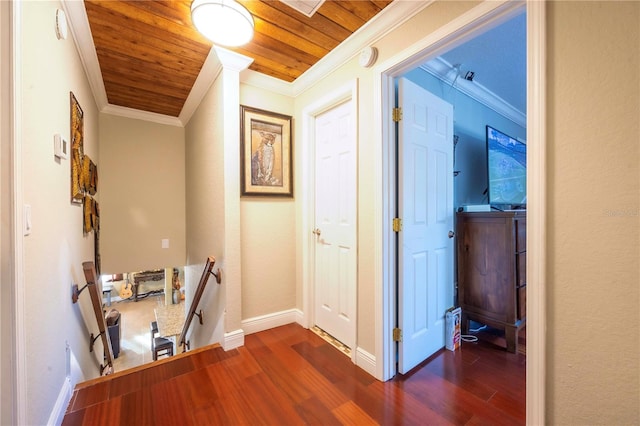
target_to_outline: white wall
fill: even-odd
[[[74,283],[82,287],[85,283],[81,262],[94,260],[93,234],[82,235],[82,206],[70,204],[70,160],[56,160],[53,154],[53,134],[60,133],[69,139],[70,125],[70,90],[74,93],[84,112],[84,150],[99,166],[98,143],[98,113],[72,38],[57,40],[55,32],[55,10],[61,5],[56,1],[46,2],[21,2],[22,16],[19,29],[22,39],[22,48],[19,53],[22,83],[21,99],[18,104],[22,115],[21,132],[22,161],[18,169],[21,173],[23,184],[23,202],[32,206],[32,234],[23,238],[24,252],[24,265],[22,289],[24,293],[24,317],[18,317],[19,328],[23,327],[25,335],[19,337],[19,355],[26,364],[26,377],[18,385],[26,388],[25,424],[46,424],[60,391],[64,388],[67,364],[65,342],[69,343],[74,367],[71,372],[71,383],[98,376],[102,345],[98,341],[94,353],[89,353],[89,334],[98,332],[88,293],[83,291],[77,304],[72,304],[71,287]],[[96,199],[100,199],[99,188]]]
[[[101,113],[99,124],[99,184],[101,223],[100,251],[102,260],[102,273],[107,274],[132,272],[171,267],[181,267],[185,264],[186,242],[185,173],[185,141],[183,128]],[[162,239],[169,239],[169,248],[162,248]]]

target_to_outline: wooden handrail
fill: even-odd
[[[219,268],[216,273],[212,271],[215,264],[215,258],[211,256],[208,257],[202,274],[189,310],[180,336],[177,342],[177,346],[183,345],[183,353],[189,348],[189,342],[185,340],[189,328],[195,314],[198,316],[200,324],[203,324],[203,314],[201,309],[199,313],[196,310],[201,298],[210,275],[213,275],[216,279],[217,284],[221,284],[221,272]]]
[[[92,353],[95,341],[100,337],[103,342],[105,363],[104,365],[100,364],[100,375],[113,373],[113,352],[110,338],[109,337],[106,322],[102,308],[102,301],[98,293],[95,267],[93,262],[83,262],[83,267],[85,278],[87,283],[83,288],[79,290],[77,285],[73,285],[73,290],[72,299],[73,303],[77,302],[79,295],[86,287],[89,291],[91,302],[98,326],[99,334],[95,338],[92,332],[89,338],[89,349]]]

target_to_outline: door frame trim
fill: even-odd
[[[356,140],[356,156],[358,152],[358,79],[354,79],[317,100],[303,109],[302,114],[302,139],[305,143],[301,146],[302,164],[306,164],[301,171],[303,188],[315,188],[315,124],[317,116],[344,102],[351,101],[353,135]],[[302,224],[302,304],[303,308],[302,325],[307,328],[312,328],[315,315],[314,305],[315,273],[315,237],[311,232],[315,227],[315,191],[306,190],[299,193],[302,200],[303,212],[301,220]],[[357,298],[356,299],[356,312],[352,339],[355,347],[351,349],[351,359],[355,364],[357,349]],[[356,259],[356,284],[354,297],[357,297],[357,289],[358,276]],[[358,209],[356,200],[356,219],[358,216]],[[356,169],[358,162],[356,157]]]
[[[7,298],[2,302],[3,320],[9,319],[8,323],[3,325],[3,346],[10,341],[10,350],[2,350],[3,363],[13,359],[14,368],[10,377],[2,376],[4,380],[10,381],[13,392],[10,401],[3,408],[2,419],[9,414],[17,424],[27,423],[27,378],[26,347],[24,265],[23,222],[22,143],[22,39],[21,28],[23,7],[21,2],[12,2],[7,5],[2,5],[3,9],[0,15],[4,23],[9,25],[1,37],[3,67],[2,74],[7,73],[8,84],[1,83],[8,93],[3,102],[3,109],[7,107],[0,118],[3,135],[9,135],[8,139],[2,138],[2,153],[8,153],[8,170],[2,172],[1,180],[8,179],[2,185],[11,189],[8,193],[2,192],[3,214],[10,216],[3,226],[2,232],[6,234],[8,243],[2,247],[3,264],[1,273],[3,280],[7,279],[8,288]],[[3,412],[10,407],[11,413]]]
[[[529,0],[514,2],[484,2],[442,27],[427,35],[423,39],[375,67],[373,77],[374,83],[374,105],[381,105],[375,111],[374,122],[380,123],[380,131],[374,134],[374,144],[381,149],[375,150],[374,167],[377,181],[381,183],[381,190],[375,192],[374,209],[376,228],[374,239],[376,256],[375,273],[375,329],[377,333],[375,345],[376,377],[381,380],[388,380],[395,375],[395,359],[394,344],[391,334],[394,324],[396,300],[394,291],[396,271],[395,258],[395,240],[391,225],[394,216],[395,178],[395,132],[390,110],[394,105],[394,79],[428,59],[435,56],[520,13],[526,6],[527,20],[527,129],[529,173],[527,179],[529,203],[527,233],[529,264],[536,266],[527,269],[527,293],[528,307],[526,388],[527,424],[543,424],[545,419],[545,386],[546,364],[545,349],[546,312],[544,279],[546,267],[546,166],[545,162],[546,142],[546,76],[545,35],[546,27],[544,2]]]

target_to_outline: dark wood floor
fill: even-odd
[[[62,425],[199,425],[222,424],[277,425],[309,424],[328,425],[350,424],[483,425],[516,425],[525,423],[525,354],[508,354],[497,339],[481,340],[477,343],[466,343],[456,352],[442,350],[408,374],[386,382],[380,382],[353,364],[350,359],[313,333],[294,324],[246,336],[245,346],[226,352],[219,347],[189,352],[136,369],[134,373],[122,372],[80,384],[76,387]]]

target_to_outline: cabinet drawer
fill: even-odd
[[[517,313],[518,319],[521,319],[526,318],[526,291],[527,287],[525,286],[517,289]]]

